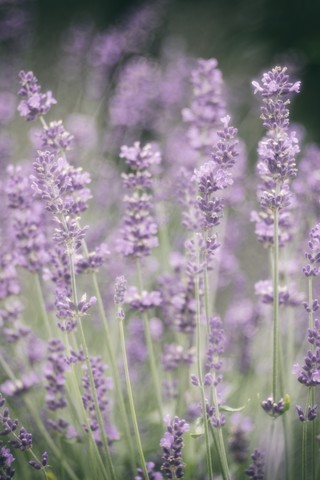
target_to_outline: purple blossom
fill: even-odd
[[[276,402],[273,401],[272,397],[268,397],[267,400],[262,401],[261,404],[263,410],[269,415],[274,418],[276,418],[284,413],[288,408],[284,399],[280,399],[280,401]]]
[[[67,131],[66,131],[63,125],[61,120],[57,121],[49,122],[49,125],[44,127],[41,134],[41,142],[42,148],[60,152],[60,153],[65,152],[70,149],[74,136]]]
[[[65,376],[67,368],[67,365],[64,358],[65,354],[64,355],[65,348],[61,341],[57,339],[53,339],[49,341],[49,353],[47,363],[44,369],[44,376],[46,380],[46,398],[45,398],[47,407],[53,411],[67,407],[65,380]]]
[[[207,156],[210,152],[212,147],[216,139],[216,133],[221,118],[226,115],[226,111],[224,95],[224,86],[221,72],[218,67],[218,63],[216,59],[208,59],[210,60],[199,59],[197,63],[197,67],[193,70],[191,80],[193,87],[193,98],[190,108],[184,109],[182,113],[184,121],[189,124],[188,133],[188,139],[191,147]]]
[[[149,478],[149,480],[163,480],[163,477],[161,473],[154,470],[155,468],[155,464],[152,462],[147,462],[146,465],[147,470]],[[142,468],[137,468],[137,474],[139,474],[135,476],[134,480],[146,480]]]
[[[122,305],[124,302],[127,289],[127,281],[125,277],[124,276],[120,276],[116,278],[114,292],[114,301],[115,305]]]
[[[108,441],[112,442],[118,439],[119,435],[115,427],[110,423],[110,416],[109,393],[113,388],[113,383],[111,377],[106,377],[105,374],[107,367],[102,361],[101,357],[91,357],[90,360],[92,372],[99,408],[103,417],[104,427],[107,434]],[[87,369],[84,365],[85,372],[82,378],[82,384],[84,389],[84,393],[82,397],[84,408],[88,411],[90,418],[90,427],[96,442],[100,445],[102,444],[101,439],[101,434],[94,404],[93,394],[91,390]]]
[[[309,239],[308,243],[309,251],[306,252],[305,255],[306,258],[309,263],[303,268],[303,272],[306,277],[313,276],[318,276],[318,269],[317,264],[320,263],[320,223],[312,228],[309,234]]]
[[[160,306],[162,301],[161,295],[159,291],[153,291],[149,292],[145,291],[139,292],[136,287],[130,287],[127,291],[126,297],[125,298],[125,302],[129,304],[132,309],[142,312],[152,308],[156,308]]]
[[[193,347],[187,350],[180,345],[174,343],[172,344],[165,344],[163,348],[162,360],[162,364],[165,371],[169,371],[177,369],[181,364],[183,365],[189,366],[195,362],[195,352]]]
[[[170,416],[165,416],[165,422],[167,425],[167,430],[160,441],[160,445],[163,450],[163,457],[162,455],[163,462],[161,468],[165,475],[168,479],[183,478],[184,474],[184,465],[182,461],[183,437],[182,439],[184,433],[189,431],[189,424],[184,419],[180,419],[176,415],[172,421]]]
[[[79,302],[76,304],[68,297],[66,296],[64,292],[61,292],[61,296],[57,296],[55,301],[56,313],[58,318],[63,320],[63,322],[59,322],[58,325],[61,330],[69,332],[76,328],[79,318],[85,316],[90,308],[96,303],[96,297],[91,297],[87,301],[87,295],[83,294]]]
[[[13,467],[12,468],[12,463],[15,461],[15,457],[13,456],[11,452],[8,448],[4,446],[0,446],[0,476],[1,480],[10,480],[14,477],[15,473],[15,471]]]
[[[41,459],[41,463],[38,462],[34,460],[32,460],[28,462],[29,464],[30,465],[37,470],[41,470],[41,469],[46,467],[48,464],[48,454],[47,452],[43,452]]]
[[[302,384],[308,387],[312,387],[315,386],[320,385],[320,347],[317,347],[314,351],[308,350],[308,351],[304,358],[304,364],[301,368],[297,363],[295,366],[294,370],[298,375],[298,381]]]
[[[175,330],[187,334],[194,332],[195,328],[195,311],[194,288],[194,279],[193,275],[188,275],[186,268],[186,260],[183,259],[182,263],[177,266],[173,274],[163,276],[160,280],[160,289],[162,300],[161,309],[164,322]]]
[[[49,256],[48,251],[50,248],[46,235],[47,220],[42,204],[34,200],[33,193],[27,172],[20,167],[16,167],[9,165],[7,169],[8,177],[6,181],[5,188],[8,200],[8,206],[12,212],[10,216],[10,223],[16,256],[18,265],[23,267],[32,272],[36,272],[40,273],[49,260]]]
[[[243,418],[238,414],[234,414],[231,418],[231,426],[230,437],[228,442],[229,450],[232,456],[237,463],[241,464],[246,461],[248,456],[249,442],[247,436],[248,433],[252,430],[253,426],[251,420],[248,418]]]
[[[41,198],[44,202],[46,209],[53,214],[56,225],[54,237],[58,244],[64,245],[67,251],[73,253],[79,248],[84,237],[88,227],[80,227],[78,214],[86,210],[88,201],[91,197],[90,191],[86,186],[90,181],[90,176],[80,168],[73,168],[64,158],[58,158],[54,153],[38,151],[38,156],[33,165],[36,175],[32,177],[32,186],[37,196]]]
[[[310,421],[314,421],[317,416],[317,405],[312,405],[314,406],[309,405],[307,411],[306,415],[300,405],[296,405],[296,408],[299,419],[301,422]]]
[[[92,251],[88,253],[88,256],[84,256],[80,254],[77,254],[75,260],[75,266],[77,274],[97,272],[104,263],[110,254],[108,246],[104,242],[98,246]]]
[[[18,95],[22,97],[18,107],[18,111],[22,117],[29,121],[33,121],[36,117],[44,115],[50,110],[51,106],[57,103],[53,97],[51,90],[45,93],[41,93],[41,87],[39,84],[37,79],[31,71],[28,72],[22,71],[19,74],[20,84],[20,88]]]
[[[245,472],[248,477],[253,480],[262,480],[264,479],[265,467],[264,454],[259,450],[257,449],[256,448],[251,456],[252,462],[248,468]]]
[[[149,170],[151,166],[160,162],[160,153],[156,151],[149,144],[142,148],[138,141],[131,147],[123,146],[121,149],[120,157],[125,159],[126,163],[132,171],[132,173],[122,175],[125,188],[130,191],[130,194],[125,196],[124,201],[126,206],[126,210],[123,223],[125,223],[120,233],[121,237],[118,246],[118,250],[126,256],[140,257],[144,257],[149,255],[152,248],[158,246],[158,241],[157,234],[158,228],[152,214],[153,207],[152,202],[152,195],[146,192],[152,187],[151,178],[151,174]]]
[[[273,240],[270,234],[273,229],[273,214],[274,210],[286,211],[289,216],[288,208],[291,202],[291,194],[289,188],[289,182],[295,176],[297,171],[295,161],[295,157],[299,151],[299,147],[295,132],[289,130],[289,107],[290,101],[288,97],[292,92],[299,92],[300,82],[290,83],[286,68],[276,67],[264,74],[261,81],[262,86],[257,82],[253,82],[255,93],[259,93],[262,97],[261,116],[264,126],[267,130],[265,137],[260,141],[258,149],[259,161],[257,169],[262,181],[258,193],[261,209],[260,213],[253,212],[252,219],[256,224],[256,231],[259,241],[268,246],[272,246]],[[284,223],[283,215],[279,220],[279,234],[280,246],[291,238],[290,232],[292,221]]]
[[[8,397],[12,397],[16,395],[19,395],[28,391],[33,387],[40,383],[40,378],[36,373],[32,371],[33,372],[26,373],[22,375],[20,380],[16,380],[14,381],[9,379],[0,385],[0,391]]]
[[[301,305],[303,297],[302,297],[301,293],[296,290],[295,284],[288,285],[279,285],[279,305],[284,306],[290,306],[294,307],[300,305]],[[269,280],[265,280],[255,283],[255,294],[261,298],[262,303],[269,304],[273,304],[273,291],[272,282]]]

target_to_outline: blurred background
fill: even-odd
[[[277,0],[169,0],[157,2],[151,1],[145,2],[130,0],[0,0],[0,25],[2,57],[11,63],[18,50],[24,52],[19,58],[19,67],[43,72],[42,78],[50,84],[47,78],[59,75],[57,61],[61,47],[66,41],[66,33],[73,25],[81,25],[92,33],[109,31],[123,25],[133,12],[145,5],[156,6],[157,14],[153,20],[153,32],[145,42],[145,51],[155,58],[159,53],[159,47],[165,39],[181,44],[186,54],[194,57],[217,58],[230,90],[238,121],[245,136],[252,130],[252,122],[247,122],[248,108],[247,98],[252,97],[251,80],[275,64],[288,65],[295,77],[302,80],[302,91],[294,102],[292,119],[305,126],[307,140],[320,142],[320,131],[318,124],[320,105],[319,87],[320,83],[320,1],[310,0],[306,2]]]

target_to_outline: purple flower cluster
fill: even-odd
[[[76,304],[67,296],[65,295],[65,291],[60,292],[60,296],[58,292],[55,300],[56,314],[58,318],[63,320],[63,322],[58,322],[59,328],[64,331],[70,332],[76,328],[79,318],[85,316],[90,308],[96,303],[96,297],[92,296],[87,301],[87,297],[86,293],[82,295],[80,301]]]
[[[6,181],[5,188],[8,200],[8,207],[12,212],[10,219],[17,264],[30,271],[40,273],[45,265],[49,262],[49,243],[45,234],[47,221],[45,215],[42,205],[33,198],[33,191],[27,173],[20,167],[15,167],[11,165],[7,169],[8,177]]]
[[[131,147],[123,146],[121,149],[120,157],[125,159],[126,163],[132,172],[122,174],[123,182],[125,188],[130,193],[124,199],[126,210],[124,218],[124,225],[121,231],[118,247],[119,251],[126,256],[132,256],[138,258],[144,257],[149,255],[152,248],[158,246],[158,241],[157,234],[158,228],[152,214],[153,207],[152,202],[152,195],[149,193],[152,187],[152,176],[150,170],[151,167],[160,163],[160,153],[154,150],[151,145],[147,145],[142,148],[138,141]]]
[[[165,371],[169,371],[176,370],[180,365],[184,365],[188,366],[192,365],[195,361],[195,352],[193,347],[187,350],[180,345],[173,343],[171,344],[165,344],[163,348],[162,360],[162,364]]]
[[[292,285],[285,285],[279,286],[279,305],[284,306],[288,306],[295,307],[301,305],[303,298],[300,292],[297,291],[295,285],[291,284]],[[269,280],[264,280],[256,283],[255,286],[255,294],[261,298],[261,302],[265,304],[273,304],[273,291],[272,282]]]
[[[234,166],[238,155],[237,148],[238,141],[236,139],[237,129],[229,126],[230,117],[228,116],[220,120],[223,122],[224,129],[217,132],[218,140],[213,148],[212,155],[212,160],[207,162],[198,169],[195,170],[193,180],[197,183],[198,193],[197,207],[200,213],[200,227],[202,231],[209,231],[218,225],[223,214],[223,203],[220,197],[217,196],[217,192],[221,191],[233,184],[232,176],[228,170]]]
[[[182,461],[183,437],[182,439],[184,433],[189,431],[189,424],[184,419],[180,419],[176,416],[172,421],[169,415],[165,419],[167,426],[167,430],[161,440],[160,445],[163,450],[163,457],[162,455],[163,462],[161,468],[165,475],[169,479],[176,479],[183,478],[184,474],[184,465]]]
[[[125,302],[130,305],[131,308],[140,312],[143,312],[149,309],[156,308],[160,306],[162,301],[161,295],[159,291],[153,291],[149,292],[145,291],[139,292],[136,287],[130,287],[127,291],[125,299]]]
[[[0,479],[3,480],[9,480],[14,477],[15,473],[15,471],[13,467],[12,468],[12,464],[15,460],[15,459],[11,452],[7,447],[1,446],[3,442],[0,442]]]
[[[282,398],[277,402],[274,402],[272,397],[268,397],[267,400],[262,401],[261,404],[263,410],[270,416],[274,418],[278,418],[277,417],[282,415],[287,410],[289,406],[286,401]]]
[[[56,231],[54,239],[57,243],[65,246],[66,251],[73,254],[80,246],[85,234],[87,227],[83,228],[79,226],[79,214],[86,210],[88,201],[91,197],[90,191],[86,186],[90,181],[90,176],[80,168],[75,168],[68,164],[68,162],[62,158],[58,158],[54,153],[38,151],[38,156],[34,164],[35,176],[32,177],[32,186],[37,196],[44,201],[46,209],[53,214],[56,224]]]
[[[255,449],[252,455],[251,454],[252,463],[245,472],[248,477],[253,480],[263,480],[264,478],[265,468],[265,464],[264,455],[260,450],[256,449]]]
[[[161,473],[154,470],[155,468],[155,464],[152,462],[147,462],[146,465],[147,470],[149,478],[149,480],[163,480],[163,477]],[[139,474],[135,476],[134,480],[146,480],[143,472],[142,468],[137,468],[137,474]]]
[[[192,334],[195,329],[195,308],[196,310],[194,295],[194,275],[188,271],[186,257],[176,253],[172,257],[171,265],[174,273],[164,275],[160,280],[160,290],[162,298],[161,309],[163,321],[174,330],[186,334]]]
[[[61,120],[50,122],[48,126],[44,126],[44,127],[41,133],[41,140],[42,148],[63,153],[70,149],[74,137],[65,129]]]
[[[317,342],[315,350],[309,350],[304,358],[304,363],[302,367],[298,364],[295,364],[293,370],[298,376],[298,381],[307,387],[312,387],[320,385],[320,343],[318,340]],[[312,341],[315,336],[319,337],[319,321],[310,335],[312,335]]]
[[[197,62],[197,67],[193,70],[191,78],[193,89],[193,98],[190,108],[184,109],[182,113],[184,121],[189,124],[188,133],[188,139],[192,148],[206,155],[210,153],[213,145],[216,140],[216,132],[219,126],[221,118],[226,115],[226,109],[224,97],[224,85],[221,71],[218,67],[218,63],[216,59],[199,59]]]
[[[18,111],[22,117],[29,121],[31,121],[38,117],[46,114],[50,110],[51,106],[57,103],[53,97],[51,91],[44,93],[41,92],[41,87],[39,84],[37,79],[31,71],[28,72],[22,71],[19,73],[20,83],[20,88],[18,95],[22,97],[18,107]]]
[[[65,361],[65,348],[61,341],[57,339],[51,339],[49,342],[49,353],[46,366],[45,364],[44,374],[46,381],[46,398],[45,398],[47,407],[49,410],[54,411],[65,408],[67,406],[66,393],[66,386],[65,388],[66,381],[65,376],[67,368],[67,365]]]
[[[107,367],[102,361],[101,357],[91,357],[90,361],[99,408],[103,418],[104,426],[108,440],[110,443],[118,439],[119,435],[115,427],[111,424],[109,416],[110,416],[109,393],[113,387],[113,383],[111,378],[105,376],[105,371]],[[84,408],[88,411],[90,418],[90,428],[98,445],[102,445],[101,436],[94,401],[93,394],[91,390],[88,372],[86,370],[82,380],[82,384],[84,389],[84,393],[82,397]],[[88,427],[84,426],[85,430]]]
[[[308,243],[309,251],[304,254],[308,262],[308,264],[303,268],[303,272],[306,277],[314,276],[318,276],[319,272],[317,265],[320,261],[320,223],[319,223],[312,228],[309,234],[309,239]]]
[[[256,233],[258,240],[266,246],[273,246],[273,218],[275,209],[279,211],[279,241],[281,246],[291,239],[292,220],[287,209],[291,202],[291,195],[289,187],[290,180],[295,176],[297,171],[295,161],[295,157],[299,151],[298,141],[295,132],[289,130],[289,95],[294,92],[298,93],[300,88],[300,82],[291,83],[285,69],[277,66],[270,71],[264,74],[261,80],[261,85],[257,82],[252,82],[256,92],[262,96],[261,117],[264,127],[268,130],[265,136],[261,141],[258,148],[259,160],[257,170],[262,181],[258,193],[261,211],[252,213],[252,220],[256,225]]]
[[[1,429],[0,436],[6,436],[10,435],[14,438],[7,441],[8,445],[14,449],[24,452],[32,449],[32,434],[28,432],[23,426],[21,426],[18,434],[17,430],[19,423],[18,419],[13,420],[10,416],[9,408],[4,407],[5,401],[0,393],[0,408],[2,409],[0,412],[0,419]],[[1,446],[2,442],[0,444],[0,478],[4,480],[9,480],[13,477],[15,472],[11,465],[15,459],[8,448],[4,446]],[[38,470],[46,467],[48,463],[48,455],[46,451],[42,455],[42,465],[34,461],[28,461],[29,465]]]
[[[299,419],[302,422],[308,421],[312,421],[316,419],[317,415],[317,405],[310,406],[309,404],[306,414],[305,413],[300,405],[296,405],[296,408]]]

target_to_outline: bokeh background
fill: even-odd
[[[247,107],[246,98],[252,96],[250,84],[251,79],[259,76],[263,70],[277,63],[289,65],[295,76],[302,80],[302,93],[295,101],[292,114],[293,120],[303,124],[306,129],[307,140],[320,142],[320,130],[318,126],[320,107],[319,87],[320,83],[320,6],[319,0],[309,0],[305,2],[281,0],[166,0],[162,2],[160,17],[153,36],[148,45],[150,55],[156,56],[159,45],[164,38],[173,38],[178,42],[183,42],[187,53],[196,57],[217,57],[228,84],[233,92],[242,131],[245,136],[253,128],[250,121],[246,124]],[[19,38],[19,20],[12,13],[17,7],[21,10],[20,26],[29,31],[29,41],[23,36],[25,51],[22,68],[45,71],[48,75],[59,76],[59,71],[49,69],[56,64],[57,55],[67,29],[78,22],[91,25],[97,31],[103,31],[115,27],[145,2],[130,0],[0,0],[0,23],[2,56],[7,56],[8,61],[12,61]],[[156,2],[150,1],[146,3],[150,5]]]

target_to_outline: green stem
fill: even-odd
[[[40,276],[37,272],[34,276],[36,287],[38,299],[39,299],[41,314],[45,324],[49,338],[53,338],[53,333],[50,322],[45,305],[45,303],[42,290],[40,278]]]
[[[100,408],[99,406],[95,384],[87,345],[83,328],[82,324],[82,320],[77,310],[78,300],[73,257],[72,253],[69,253],[70,270],[73,301],[74,305],[75,305],[82,346],[84,352],[88,375],[90,387],[92,393],[94,404],[96,414],[100,432],[101,438],[102,443],[105,451],[108,467],[110,471],[111,479],[114,480],[116,479],[114,468],[106,434]]]
[[[129,402],[130,409],[134,430],[138,451],[144,474],[146,480],[149,480],[149,477],[143,452],[137,420],[134,403],[129,371],[126,350],[124,328],[123,324],[123,320],[119,314],[119,319],[120,337],[124,368],[125,374],[126,384]]]
[[[201,345],[201,326],[200,303],[199,280],[199,274],[197,273],[194,280],[195,286],[196,314],[196,344],[197,364],[197,368],[201,398],[203,421],[205,433],[206,453],[207,463],[209,474],[209,480],[213,480],[213,469],[210,445],[209,440],[208,423],[206,407],[206,402],[202,370]],[[197,270],[199,270],[200,261],[200,257],[198,241],[197,235],[195,235],[195,239],[196,259]]]
[[[279,367],[279,341],[280,343],[279,334],[279,209],[275,207],[274,214],[274,234],[273,257],[273,378],[272,385],[273,397],[273,401],[276,402],[278,397]]]
[[[155,393],[161,422],[163,418],[163,413],[161,393],[161,389],[159,380],[159,376],[155,356],[149,322],[147,313],[145,311],[142,316],[143,316],[144,330],[149,359],[152,379],[155,390]],[[141,295],[143,291],[143,284],[141,268],[140,263],[138,258],[137,261],[137,268],[139,291]]]
[[[48,446],[56,457],[62,464],[66,470],[68,474],[72,480],[79,480],[66,460],[66,459],[61,457],[61,453],[53,441],[47,430],[41,421],[35,406],[33,402],[29,400],[27,396],[23,395],[22,398],[32,416],[34,421],[38,428],[40,432],[43,436]],[[15,375],[1,354],[0,355],[0,362],[3,369],[7,375],[13,382],[17,382]]]
[[[119,407],[122,422],[124,430],[124,434],[130,456],[131,467],[134,473],[136,468],[135,459],[135,454],[132,441],[128,416],[120,383],[118,370],[114,353],[113,351],[109,326],[104,307],[100,289],[95,272],[92,276],[94,288],[94,292],[97,299],[97,304],[100,317],[102,321],[105,332],[105,340],[108,357],[114,382],[117,403]],[[83,241],[83,246],[85,255],[88,256],[88,249],[86,243]]]

